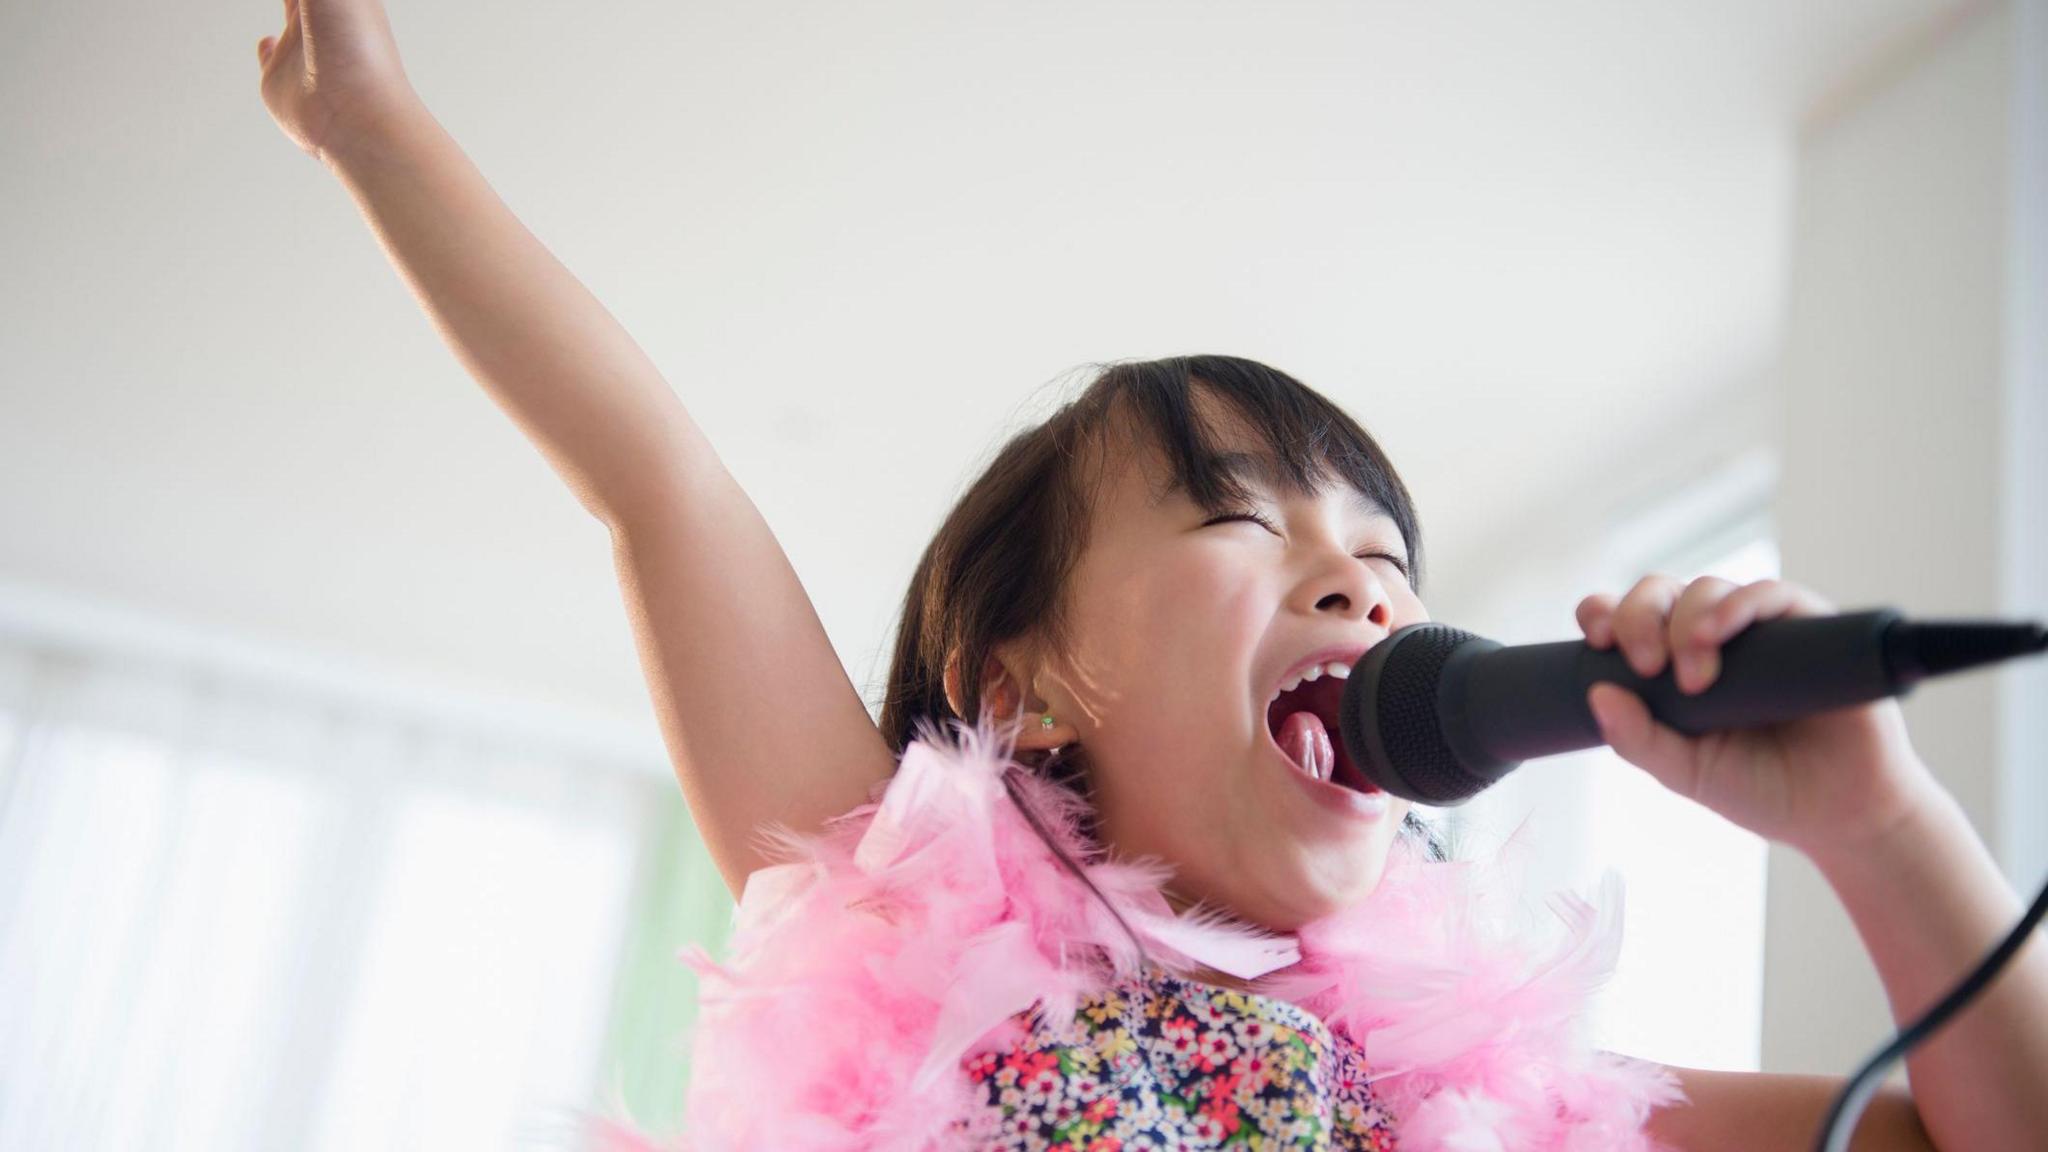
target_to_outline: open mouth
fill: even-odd
[[[1354,764],[1339,735],[1339,721],[1346,680],[1333,676],[1325,676],[1283,691],[1266,709],[1266,728],[1277,749],[1298,771],[1314,779],[1366,793],[1380,792]]]

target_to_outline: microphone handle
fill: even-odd
[[[1762,726],[1908,692],[1917,676],[1895,674],[1888,657],[1887,631],[1902,618],[1896,610],[1883,608],[1847,614],[1770,620],[1754,624],[1720,646],[1721,669],[1707,691],[1692,696],[1679,691],[1670,660],[1656,678],[1643,678],[1630,668],[1618,647],[1597,651],[1581,640],[1509,647],[1478,640],[1463,645],[1445,662],[1439,696],[1444,732],[1463,762],[1476,768],[1490,762],[1503,772],[1521,760],[1598,746],[1604,743],[1585,698],[1592,683],[1616,683],[1643,698],[1654,718],[1688,736],[1724,729]]]

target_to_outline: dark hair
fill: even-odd
[[[1117,433],[1132,447],[1147,442],[1161,451],[1190,499],[1213,515],[1248,496],[1239,474],[1225,467],[1195,404],[1194,389],[1203,387],[1256,429],[1290,494],[1310,495],[1326,472],[1377,502],[1398,525],[1410,560],[1410,578],[1419,591],[1423,570],[1421,531],[1409,494],[1383,451],[1362,427],[1329,400],[1287,374],[1251,360],[1215,354],[1088,365],[1098,372],[1077,396],[1040,423],[1011,437],[949,512],[915,568],[903,605],[878,723],[885,738],[899,756],[925,725],[938,730],[981,713],[984,665],[998,645],[1022,638],[1055,652],[1064,647],[1068,622],[1064,612],[1067,584],[1088,539],[1093,499]],[[1053,753],[1019,753],[1018,762],[1086,795],[1086,749],[1071,744]],[[1442,839],[1411,812],[1402,829],[1438,861],[1448,858]],[[955,663],[965,715],[954,712],[944,688],[949,661]],[[1089,458],[1098,464],[1091,477],[1080,474]]]

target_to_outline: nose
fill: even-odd
[[[1366,620],[1383,629],[1390,626],[1392,610],[1391,597],[1377,573],[1369,562],[1332,549],[1325,551],[1316,571],[1304,579],[1297,591],[1297,598],[1316,615],[1330,614],[1345,620]]]

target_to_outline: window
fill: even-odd
[[[1767,841],[1665,788],[1647,773],[1603,748],[1594,752],[1586,857],[1621,871],[1628,883],[1627,925],[1615,977],[1595,1004],[1591,1030],[1603,1048],[1690,1067],[1753,1071],[1760,1068],[1766,863]],[[1757,537],[1688,574],[1721,576],[1741,584],[1778,575],[1778,556],[1773,540]]]
[[[1444,817],[1460,858],[1484,857],[1527,822],[1520,859],[1527,925],[1555,928],[1544,898],[1560,888],[1591,896],[1604,872],[1615,869],[1626,884],[1625,928],[1615,976],[1592,1001],[1587,1032],[1597,1047],[1665,1063],[1726,1071],[1760,1068],[1766,841],[1668,790],[1642,770],[1602,748],[1532,761]],[[1711,573],[1742,584],[1779,575],[1779,561],[1767,504],[1776,471],[1768,458],[1753,456],[1707,478],[1606,535],[1587,557],[1552,557],[1550,575],[1538,576],[1526,565],[1452,623],[1509,644],[1552,641],[1581,635],[1572,614],[1579,598],[1592,591],[1623,592],[1645,573],[1659,572],[1685,580]]]
[[[504,1147],[559,1142],[576,1109],[597,1106],[602,1047],[635,876],[648,835],[648,799],[670,782],[608,764],[540,756],[484,736],[192,674],[0,644],[0,1069],[0,1148],[227,1148]]]

